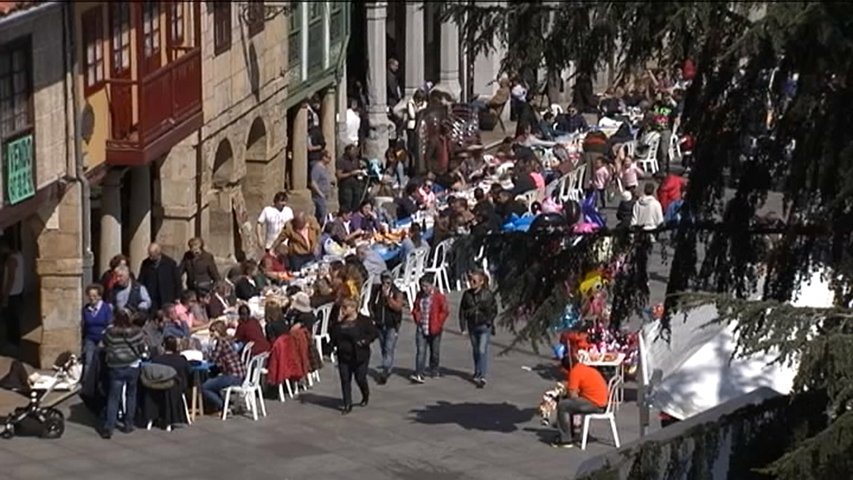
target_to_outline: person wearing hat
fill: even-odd
[[[310,298],[307,293],[301,291],[294,294],[291,298],[290,308],[287,314],[288,323],[292,325],[301,324],[306,330],[310,331],[317,319],[311,306]]]
[[[380,288],[374,288],[369,303],[370,313],[379,332],[380,347],[382,356],[381,371],[377,383],[381,385],[386,383],[393,369],[395,349],[402,318],[403,302],[403,294],[393,283],[392,277],[389,272],[382,272]]]

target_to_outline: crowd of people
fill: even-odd
[[[134,276],[125,256],[117,255],[99,282],[86,288],[87,301],[82,313],[84,365],[89,370],[102,356],[109,375],[109,391],[100,435],[109,437],[115,427],[121,391],[126,397],[125,431],[133,428],[134,394],[141,366],[182,349],[198,348],[197,332],[209,332],[212,341],[209,356],[216,369],[201,387],[209,411],[219,414],[224,407],[221,390],[242,382],[247,372],[238,349],[250,344],[252,356],[270,352],[277,339],[297,328],[314,334],[317,308],[332,304],[327,352],[335,354],[341,382],[343,414],[352,410],[351,382],[355,378],[365,406],[369,400],[368,372],[371,343],[378,341],[381,358],[377,383],[386,384],[393,371],[395,350],[404,312],[409,309],[415,325],[416,364],[410,380],[416,384],[441,375],[440,348],[444,324],[453,312],[458,316],[461,330],[469,334],[474,362],[473,382],[482,389],[488,374],[488,347],[498,313],[497,301],[488,285],[489,274],[464,259],[455,259],[452,279],[469,284],[456,313],[430,273],[418,279],[417,294],[410,305],[391,271],[421,249],[428,250],[455,236],[495,234],[510,219],[535,213],[537,208],[519,197],[537,191],[544,202],[547,185],[587,165],[586,187],[601,208],[614,193],[621,198],[615,210],[620,225],[654,229],[680,212],[686,179],[669,171],[669,149],[662,146],[663,174],[659,185],[639,182],[647,176],[624,145],[634,141],[641,150],[645,132],[676,132],[681,90],[656,89],[652,99],[633,91],[609,90],[595,107],[577,100],[564,111],[536,113],[521,81],[500,80],[500,90],[506,90],[519,125],[515,137],[509,137],[489,156],[480,145],[460,141],[444,123],[427,138],[428,145],[416,152],[413,145],[420,111],[444,101],[425,86],[408,99],[389,84],[403,108],[396,121],[400,134],[380,160],[362,157],[357,130],[340,156],[334,161],[316,125],[308,128],[310,181],[314,212],[296,211],[289,205],[287,192],[279,192],[258,216],[256,235],[264,254],[256,261],[246,258],[223,275],[201,238],[192,238],[183,257],[177,262],[154,243]],[[394,258],[384,258],[371,246],[376,236],[398,234],[399,252]],[[592,108],[620,125],[611,136],[589,126],[584,114]],[[274,290],[282,292],[280,304],[267,302],[262,319],[253,314],[249,302]],[[558,139],[568,134],[584,134],[582,154],[572,156]],[[427,215],[433,219],[431,229],[417,221],[401,231],[399,221]],[[542,161],[541,149],[549,149],[557,162],[551,166]],[[312,276],[311,285],[293,281],[309,270]],[[641,111],[639,124],[627,116],[633,106]],[[332,214],[329,207],[336,189],[338,209]],[[371,289],[365,305],[361,298],[364,288]],[[421,152],[425,155],[420,163],[413,158]]]

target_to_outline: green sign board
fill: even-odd
[[[3,153],[3,160],[5,164],[4,175],[6,186],[6,199],[8,203],[13,205],[35,196],[35,180],[33,158],[33,138],[31,134],[6,143]]]

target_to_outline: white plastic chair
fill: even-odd
[[[539,201],[539,191],[536,189],[534,189],[517,196],[516,200],[522,201],[528,208],[529,211],[534,202]]]
[[[366,316],[370,317],[369,304],[370,298],[375,277],[370,276],[365,282],[362,286],[360,291],[359,304],[359,309],[360,313]]]
[[[187,425],[192,425],[192,420],[190,415],[188,403],[185,394],[182,394],[182,400],[185,412],[186,417]],[[153,426],[153,419],[150,419],[146,427],[146,430],[151,430]],[[166,425],[166,432],[170,432],[173,430],[172,425]]]
[[[440,292],[445,293],[451,290],[449,279],[447,260],[447,252],[454,240],[450,238],[439,243],[435,248],[431,264],[425,268],[425,273],[433,274],[435,279],[435,284],[438,288]]]
[[[670,143],[668,152],[670,164],[673,164],[681,161],[682,155],[679,138],[675,133],[674,129],[670,139]]]
[[[621,446],[616,425],[614,413],[617,399],[617,393],[621,386],[622,381],[619,376],[615,376],[608,382],[608,398],[606,408],[604,413],[588,414],[583,416],[583,423],[581,449],[585,450],[587,443],[589,431],[589,426],[590,420],[609,420],[614,443],[617,449]]]
[[[312,328],[312,335],[314,339],[316,347],[322,359],[322,355],[324,342],[330,343],[329,327],[330,323],[330,317],[333,304],[329,303],[314,309],[316,320]],[[330,358],[335,364],[335,357],[334,352],[330,352]],[[319,372],[316,377],[319,382]]]
[[[414,304],[414,302],[417,279],[416,274],[417,250],[408,253],[402,266],[402,274],[394,279],[394,285],[405,294],[410,306]],[[397,270],[399,274],[401,272]]]
[[[224,407],[222,413],[222,421],[226,420],[232,392],[242,395],[245,400],[247,409],[251,412],[254,420],[258,421],[258,412],[259,406],[262,416],[267,416],[261,385],[261,375],[268,357],[270,353],[264,353],[254,357],[250,360],[246,375],[241,385],[229,386],[224,389],[225,395]]]
[[[247,367],[252,358],[252,349],[255,343],[250,341],[246,343],[243,347],[241,351],[241,363]]]
[[[637,163],[645,172],[654,175],[659,169],[659,165],[657,156],[661,135],[656,132],[652,132],[645,136],[643,143],[647,146],[643,156],[637,159]]]
[[[579,202],[583,196],[583,183],[586,170],[586,164],[581,164],[568,174],[560,179],[561,183],[557,186],[557,198],[562,203],[573,201]]]

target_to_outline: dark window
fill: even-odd
[[[130,7],[128,3],[124,2],[116,2],[110,4],[111,24],[111,59],[112,63],[111,68],[113,77],[126,77],[130,71],[130,44],[131,40],[130,23]]]
[[[302,10],[302,3],[298,3],[290,14],[289,19],[289,64],[290,68],[294,68],[295,66],[300,64],[301,58],[301,53],[302,44],[301,40],[303,15]]]
[[[265,10],[263,1],[256,1],[249,3],[247,10],[247,20],[249,36],[253,36],[264,30],[264,24]]]
[[[169,46],[171,47],[182,46],[184,39],[184,16],[185,18],[184,11],[185,6],[184,2],[176,1],[169,4]]]
[[[143,31],[144,37],[143,44],[145,57],[150,58],[160,54],[160,15],[159,2],[153,1],[149,1],[144,3],[143,18]]]
[[[82,33],[84,50],[84,92],[87,96],[99,90],[103,87],[105,77],[104,73],[103,32],[103,11],[101,5],[90,9],[83,13],[82,18]]]
[[[31,70],[32,66],[31,47],[29,38],[0,46],[0,142],[2,142],[2,159],[4,183],[4,200],[10,204],[15,204],[35,195],[36,185],[36,167],[33,134],[34,117],[32,96],[33,92]]]
[[[217,55],[229,49],[231,45],[232,27],[231,2],[213,2],[214,29],[214,50]]]

